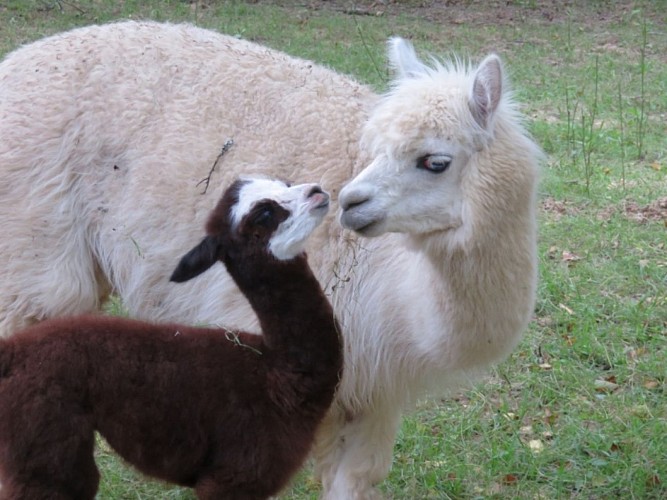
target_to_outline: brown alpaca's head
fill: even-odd
[[[307,239],[322,221],[329,208],[329,196],[317,184],[302,184],[293,186],[282,181],[262,178],[236,180],[225,192],[210,216],[206,228],[207,236],[181,259],[170,280],[176,282],[183,282],[198,276],[227,255],[242,256],[261,255],[268,259],[291,260],[303,252]]]

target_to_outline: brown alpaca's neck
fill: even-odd
[[[274,351],[280,351],[295,358],[296,362],[311,363],[339,363],[335,358],[340,350],[340,342],[332,308],[310,268],[304,254],[285,262],[263,255],[252,257],[244,256],[240,258],[229,257],[225,263],[230,274],[252,307],[259,319],[265,346]]]

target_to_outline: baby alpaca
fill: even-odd
[[[201,499],[263,499],[280,492],[308,455],[317,428],[331,404],[342,369],[342,348],[333,312],[302,251],[306,240],[327,214],[330,197],[314,184],[289,186],[277,180],[238,180],[229,187],[208,220],[206,238],[182,258],[171,278],[175,282],[188,281],[221,260],[260,318],[263,335],[219,329],[148,323],[123,318],[86,316],[46,321],[0,342],[0,500],[94,499],[100,477],[93,456],[96,429],[123,458],[145,474],[194,489]]]

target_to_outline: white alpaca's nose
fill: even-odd
[[[365,203],[370,199],[371,195],[370,191],[362,188],[355,188],[349,189],[345,188],[340,192],[339,201],[340,206],[344,212],[354,209]]]
[[[339,203],[342,210],[340,214],[340,222],[345,228],[353,230],[365,236],[376,236],[380,234],[384,231],[383,227],[386,219],[386,215],[380,204],[377,203],[375,192],[372,186],[367,184],[363,184],[356,186],[349,185],[341,191],[339,198]]]

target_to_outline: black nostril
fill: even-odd
[[[340,201],[342,209],[346,211],[362,205],[368,201],[369,197],[359,195],[361,196],[348,197]]]
[[[368,200],[360,200],[358,201],[354,201],[346,204],[344,208],[345,208],[345,210],[351,209],[355,207],[359,206],[365,203]]]
[[[309,198],[317,194],[319,194],[323,193],[323,190],[319,187],[321,186],[315,186],[308,192],[307,197],[308,198]]]

